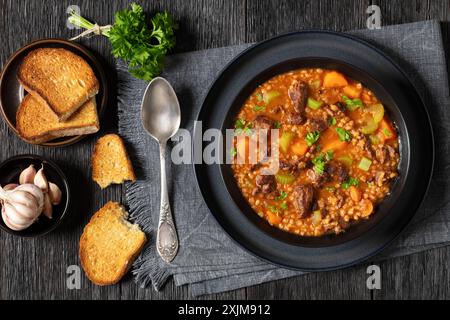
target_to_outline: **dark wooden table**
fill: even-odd
[[[66,268],[70,265],[79,265],[78,252],[78,240],[84,226],[94,212],[109,200],[123,201],[123,191],[120,185],[101,191],[90,179],[90,154],[94,142],[102,133],[116,131],[116,102],[112,98],[100,133],[68,148],[48,149],[26,145],[14,137],[9,136],[5,123],[0,120],[0,162],[15,154],[38,153],[56,159],[67,173],[73,192],[73,204],[70,219],[56,232],[44,238],[36,239],[19,239],[0,231],[0,299],[185,299],[190,297],[187,287],[176,287],[171,280],[161,292],[139,288],[129,275],[118,285],[107,287],[95,287],[82,274],[82,288],[78,290],[68,290],[66,284]],[[141,1],[147,13],[165,9],[172,13],[179,22],[177,52],[182,52],[258,41],[285,32],[310,28],[316,28],[342,31],[366,27],[366,8],[372,4],[380,5],[382,14],[382,25],[396,24],[431,19],[443,20],[444,41],[449,42],[450,1],[446,0],[396,0],[392,1],[346,0],[277,1],[227,0],[172,0],[158,1]],[[382,290],[369,291],[366,287],[366,268],[370,263],[344,270],[313,274],[286,280],[282,280],[225,293],[203,297],[209,299],[324,299],[450,298],[450,277],[448,269],[450,258],[450,246],[379,263],[382,271]],[[35,39],[47,37],[70,37],[76,33],[66,27],[66,10],[69,5],[78,5],[83,15],[104,25],[113,21],[113,13],[127,6],[130,1],[88,0],[0,0],[0,64],[4,64],[9,55],[23,45]],[[114,78],[114,69],[109,44],[105,38],[97,37],[81,41],[103,58]]]

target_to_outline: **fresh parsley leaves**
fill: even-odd
[[[112,46],[112,54],[116,57],[128,63],[128,69],[131,74],[140,79],[150,81],[162,71],[164,64],[164,59],[166,55],[175,45],[176,40],[174,32],[178,27],[171,15],[167,12],[156,13],[151,20],[151,29],[147,26],[142,7],[138,4],[132,3],[131,8],[118,11],[115,15],[114,23],[110,29],[102,32],[103,35],[109,38]],[[74,11],[72,11],[69,18],[69,22],[85,29],[92,29],[95,25],[84,18]]]
[[[276,200],[279,201],[286,199],[288,195],[287,194],[285,191],[281,191],[279,195],[279,196],[276,197]]]
[[[337,129],[336,127],[336,131],[338,135],[340,140],[344,142],[348,142],[352,139],[352,135],[346,130],[342,128],[338,127]]]
[[[312,161],[314,171],[318,174],[323,174],[325,170],[327,162],[331,161],[333,158],[333,153],[332,151],[328,151],[324,153],[322,153],[320,154],[311,160],[311,163]]]
[[[320,137],[320,132],[318,131],[308,132],[305,138],[305,140],[308,146],[312,146],[315,142],[317,142]]]
[[[265,111],[266,107],[267,106],[254,105],[253,109],[255,112],[264,111]]]
[[[326,162],[325,155],[323,154],[321,154],[312,159],[313,167],[314,171],[318,174],[323,174],[325,170]]]
[[[252,133],[252,122],[248,122],[244,119],[243,119],[240,118],[235,121],[235,134],[237,135],[242,133],[243,132],[247,135],[251,135]]]
[[[359,180],[357,178],[349,177],[348,180],[342,183],[341,186],[343,189],[347,189],[352,186],[358,186],[359,184]]]

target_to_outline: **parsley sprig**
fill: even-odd
[[[142,7],[138,4],[132,3],[131,8],[118,11],[115,15],[114,24],[109,28],[104,29],[101,34],[109,38],[112,46],[112,52],[114,56],[128,63],[129,72],[139,79],[150,81],[162,71],[164,64],[164,59],[166,55],[175,45],[176,40],[174,32],[178,27],[171,15],[166,12],[156,13],[151,20],[152,27],[148,29]],[[68,20],[71,24],[87,29],[93,29],[96,25],[90,22],[74,11],[71,11]]]
[[[342,128],[338,127],[337,129],[336,127],[336,131],[340,140],[344,142],[349,142],[352,138],[352,137],[351,133],[346,130]]]
[[[305,140],[308,146],[312,146],[315,142],[317,142],[320,137],[320,132],[318,131],[311,131],[313,132],[308,132],[305,138]]]

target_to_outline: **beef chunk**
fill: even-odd
[[[396,151],[393,147],[389,145],[385,145],[386,148],[388,152],[390,159],[394,159],[396,155]]]
[[[258,115],[253,121],[253,128],[256,129],[265,129],[270,130],[272,127],[273,129],[274,122],[273,120],[267,117],[262,115]]]
[[[258,188],[259,188],[261,192],[267,194],[272,192],[276,190],[276,183],[275,176],[273,175],[258,175],[256,178],[256,184]]]
[[[313,205],[314,195],[314,189],[312,185],[300,185],[302,186],[297,186],[294,190],[294,195],[295,199],[294,201],[294,205],[301,219],[302,218],[306,218],[311,211]]]
[[[325,131],[328,127],[328,126],[327,122],[321,119],[309,119],[310,126],[312,131],[317,131],[321,132]]]
[[[313,169],[308,169],[306,172],[307,177],[309,178],[314,187],[319,188],[321,188],[324,184],[330,180],[330,175],[326,172],[324,172],[321,174],[316,173]]]
[[[250,167],[250,171],[253,172],[260,169],[262,167],[262,163],[258,162],[259,163],[254,164]]]
[[[295,114],[290,114],[287,119],[289,124],[295,125],[299,125],[303,123],[305,119],[304,115],[299,113],[293,113]]]
[[[308,95],[308,86],[306,82],[294,80],[288,90],[288,94],[290,98],[296,113],[303,114],[306,106]]]
[[[280,160],[279,163],[279,168],[282,170],[288,171],[293,169],[295,165],[292,164],[286,161]]]
[[[384,164],[388,159],[392,159],[395,157],[396,153],[395,149],[392,146],[388,145],[382,145],[376,150],[375,155],[376,159],[382,164]]]
[[[365,141],[364,146],[364,150],[366,150],[372,158],[375,158],[376,156],[376,154],[373,148],[372,144],[369,139],[365,136],[364,137]]]
[[[387,150],[382,146],[380,148],[376,149],[375,155],[376,153],[376,159],[382,164],[384,164],[388,156]]]
[[[342,183],[349,179],[349,174],[347,168],[342,164],[338,162],[332,162],[330,163],[329,163],[326,169],[326,171],[332,178],[337,180],[340,183]]]

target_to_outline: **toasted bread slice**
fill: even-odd
[[[98,183],[101,188],[105,188],[111,184],[121,184],[127,181],[135,181],[136,179],[133,168],[125,147],[123,140],[117,134],[109,134],[100,138],[96,143],[92,157],[92,172],[93,180]]]
[[[20,82],[28,92],[32,94],[43,103],[49,106],[59,120],[63,121],[67,119],[87,101],[99,92],[99,83],[92,69],[86,61],[77,55],[67,50],[59,48],[41,48],[32,51],[25,57],[18,71],[18,78]]]
[[[117,283],[127,272],[131,266],[134,260],[143,248],[146,241],[145,233],[141,231],[137,224],[132,224],[127,221],[128,213],[118,203],[110,201],[94,215],[86,226],[80,239],[80,244],[79,253],[82,266],[88,278],[94,283],[98,285],[108,285]]]
[[[64,122],[59,122],[53,115],[51,110],[32,95],[27,94],[19,106],[16,116],[16,127],[21,137],[25,140],[31,143],[38,144],[46,142],[56,138],[70,136],[95,133],[99,130],[99,123],[95,98],[91,99],[82,106],[71,118]]]

